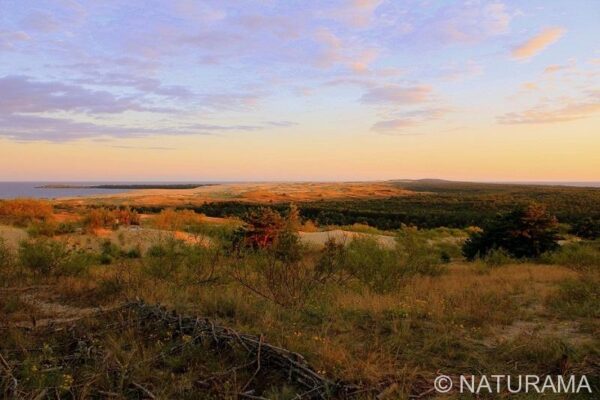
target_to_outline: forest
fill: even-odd
[[[561,223],[576,224],[586,219],[600,219],[600,188],[587,188],[556,186],[541,186],[455,182],[432,180],[396,182],[395,184],[415,193],[387,198],[330,200],[303,202],[297,204],[302,219],[312,221],[318,225],[348,225],[359,223],[385,230],[390,229],[397,229],[404,225],[412,225],[422,228],[448,227],[453,228],[463,228],[485,224],[501,212],[508,212],[517,205],[524,205],[533,202],[543,204],[555,215]],[[191,209],[199,213],[214,217],[243,217],[247,212],[261,206],[257,203],[236,201],[220,201],[194,205],[179,206],[178,209]],[[144,213],[156,213],[165,208],[159,205],[136,206],[136,211]],[[288,207],[289,203],[273,203],[269,205],[283,214]]]

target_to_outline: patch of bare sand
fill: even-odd
[[[395,238],[391,236],[380,235],[355,232],[342,230],[329,230],[331,231],[313,232],[299,232],[300,238],[303,243],[317,247],[323,247],[327,240],[332,239],[336,240],[337,242],[348,243],[357,238],[371,238],[377,241],[382,246],[386,248],[393,248],[395,245]]]
[[[25,290],[28,292],[19,294],[19,300],[35,310],[29,316],[29,320],[22,320],[13,321],[12,325],[24,328],[28,328],[41,327],[56,324],[72,322],[88,316],[96,314],[100,312],[106,311],[119,306],[99,307],[75,307],[55,302],[36,287],[37,294],[31,293],[32,290]]]
[[[493,337],[486,340],[486,344],[490,346],[494,346],[503,342],[512,341],[524,336],[539,337],[555,337],[573,345],[579,345],[593,342],[594,338],[591,335],[580,332],[578,323],[574,321],[566,320],[557,321],[553,320],[535,321],[527,321],[517,320],[510,325],[499,328],[495,333]]]

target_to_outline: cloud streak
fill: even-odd
[[[372,88],[362,95],[360,102],[364,104],[379,105],[391,104],[395,105],[412,104],[416,104],[425,102],[431,99],[432,89],[429,85],[409,86],[404,86],[393,84],[389,85],[381,86]]]
[[[555,27],[553,28],[546,28],[536,35],[513,49],[512,52],[512,57],[518,60],[525,60],[535,56],[552,44],[559,40],[566,32],[565,28]]]
[[[158,112],[162,109],[152,107],[142,106],[134,97],[118,97],[106,91],[97,91],[59,82],[40,82],[26,76],[18,75],[0,77],[0,113],[32,113],[66,111],[71,111],[89,113],[120,113],[131,110],[136,111],[149,111]]]
[[[153,136],[199,135],[214,135],[225,132],[247,132],[265,129],[267,125],[224,125],[197,123],[175,124],[168,126],[151,128],[144,126],[111,125],[87,122],[81,122],[65,118],[59,118],[30,115],[12,115],[4,116],[0,115],[0,136],[21,142],[42,141],[60,143],[83,139],[104,138],[139,138]]]
[[[568,122],[588,118],[600,113],[600,92],[591,92],[587,98],[579,101],[572,101],[564,106],[552,108],[547,106],[540,106],[519,112],[515,112],[507,113],[496,118],[500,124],[546,124]]]

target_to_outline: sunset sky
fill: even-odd
[[[0,180],[146,180],[204,181],[209,180],[369,180],[401,178],[437,178],[486,181],[600,181],[600,1],[403,1],[398,0],[298,1],[210,1],[176,0],[150,1],[0,0]]]

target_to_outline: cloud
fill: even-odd
[[[30,40],[32,38],[28,34],[22,31],[12,31],[0,30],[0,49],[13,49],[18,42],[22,42]]]
[[[161,127],[139,127],[123,125],[107,125],[88,122],[81,122],[70,119],[27,115],[12,114],[5,116],[0,115],[0,136],[19,141],[43,141],[59,143],[82,139],[103,138],[137,138],[162,135],[212,135],[222,132],[255,131],[265,129],[266,125],[223,125],[196,123],[177,124]]]
[[[424,102],[430,100],[432,92],[432,87],[425,85],[404,87],[396,84],[390,84],[388,85],[375,87],[368,90],[360,99],[361,103],[366,104],[394,104],[398,105],[403,104],[415,104]]]
[[[173,147],[153,146],[145,146],[125,145],[112,145],[108,147],[123,149],[147,150],[174,150],[177,149]]]
[[[33,30],[45,33],[51,33],[59,30],[60,25],[53,15],[45,11],[35,10],[25,17],[22,22],[23,27],[27,30]]]
[[[450,109],[442,107],[435,108],[425,108],[397,113],[389,119],[380,121],[374,124],[371,128],[371,130],[381,133],[397,133],[408,128],[412,128],[441,118],[451,111]]]
[[[222,93],[210,93],[199,95],[199,99],[198,101],[201,107],[215,111],[236,111],[254,109],[265,95],[263,92],[248,92],[244,93],[224,92]]]
[[[546,48],[560,39],[566,32],[565,28],[555,27],[553,28],[547,28],[536,35],[513,49],[512,53],[512,57],[516,59],[522,60],[530,58],[538,54]]]
[[[379,51],[375,49],[366,49],[361,51],[359,55],[352,62],[351,60],[350,66],[353,71],[357,73],[367,73],[369,69],[370,64],[374,62],[377,58],[379,54]]]
[[[317,64],[321,67],[330,67],[334,64],[343,60],[342,51],[343,47],[341,39],[328,29],[320,28],[314,33],[315,40],[320,47],[320,49],[317,58]]]
[[[142,106],[134,99],[130,97],[118,97],[106,91],[96,91],[73,85],[57,82],[42,82],[36,81],[26,76],[14,75],[0,78],[0,113],[31,113],[65,111],[71,111],[91,113],[119,113],[130,110],[141,111],[161,111],[161,109]]]
[[[291,121],[287,121],[283,120],[285,121],[266,121],[265,124],[268,125],[278,127],[290,127],[298,125],[298,123]]]
[[[374,124],[371,129],[378,132],[384,132],[397,131],[406,128],[415,126],[418,123],[414,120],[408,119],[395,119],[391,120],[380,121]]]
[[[95,85],[121,87],[128,87],[133,88],[147,94],[152,94],[180,100],[189,100],[194,97],[194,93],[186,87],[179,85],[164,85],[157,79],[132,74],[117,72],[109,72],[105,73],[97,72],[92,72],[90,79],[77,79],[76,82],[89,85]]]
[[[331,18],[344,23],[354,28],[367,28],[373,21],[376,9],[380,6],[383,0],[347,0],[342,4],[329,12]]]
[[[197,107],[210,111],[242,110],[254,107],[263,94],[257,92],[196,94],[181,86],[162,85],[158,80],[121,74],[101,74],[96,80],[82,79],[88,85],[95,85],[132,87],[143,93],[132,95],[117,95],[105,90],[94,90],[74,84],[59,82],[41,82],[27,76],[19,75],[0,77],[0,136],[21,141],[31,141],[40,140],[54,142],[63,142],[85,138],[96,138],[101,137],[124,138],[158,135],[203,135],[237,131],[255,131],[274,126],[288,127],[294,124],[288,121],[273,121],[261,124],[236,124],[226,125],[189,122],[180,122],[181,110],[177,108],[155,107],[147,100],[147,95],[159,95],[188,102],[193,100]],[[163,113],[167,119],[153,125],[134,126],[117,122],[124,119],[119,115],[128,111]],[[105,114],[116,114],[106,123]],[[89,123],[90,119],[99,116],[104,118],[97,118]],[[187,110],[194,110],[188,106]]]
[[[539,89],[538,85],[536,83],[532,82],[526,82],[521,85],[524,90],[526,90],[530,91]]]
[[[440,68],[440,76],[444,79],[451,81],[458,81],[478,76],[482,74],[484,70],[483,65],[479,63],[472,60],[469,60],[463,63],[459,63],[453,62],[447,65]]]
[[[511,112],[498,117],[498,122],[502,124],[542,124],[568,122],[593,116],[595,114],[600,113],[600,101],[590,99],[590,101],[578,102],[573,102],[564,106],[559,108],[537,107],[520,112]]]
[[[476,43],[490,37],[508,33],[512,17],[504,3],[499,2],[462,1],[442,8],[430,17],[411,25],[420,27],[412,33],[417,39],[426,38],[433,43]]]
[[[562,65],[555,64],[547,66],[544,70],[544,73],[549,74],[550,74],[566,69],[567,67],[563,65]]]

